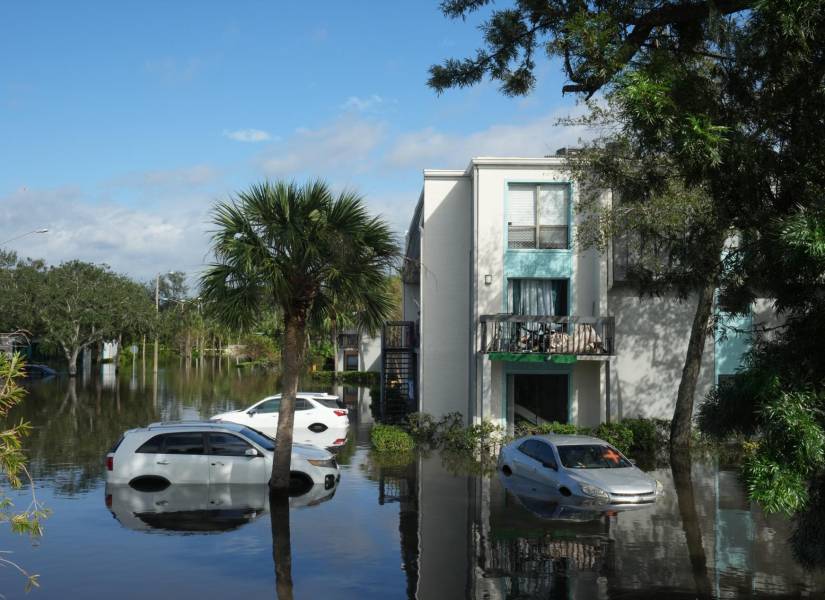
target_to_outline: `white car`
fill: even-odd
[[[598,505],[640,505],[653,503],[662,492],[662,484],[639,469],[606,441],[591,436],[550,434],[520,438],[503,447],[499,457],[499,468],[505,476],[520,476],[544,485],[565,497],[578,497]]]
[[[347,429],[349,422],[347,409],[342,407],[338,397],[324,393],[308,392],[299,392],[295,400],[294,429],[295,439],[304,439],[303,432],[321,433],[329,429],[338,430]],[[265,398],[245,409],[232,411],[214,415],[210,420],[217,421],[226,421],[241,424],[262,432],[271,437],[275,437],[278,423],[281,398],[281,394]]]
[[[274,452],[274,440],[256,431],[238,424],[206,421],[158,423],[125,432],[106,456],[106,480],[108,484],[155,485],[182,484],[260,484],[268,482],[271,474]],[[291,457],[291,474],[294,486],[303,487],[319,484],[331,490],[340,478],[336,458],[330,452],[314,446],[294,443]]]

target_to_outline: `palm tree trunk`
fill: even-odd
[[[304,357],[305,324],[303,320],[293,317],[286,317],[284,342],[281,353],[281,359],[283,368],[282,383],[282,392],[276,436],[276,443],[275,454],[270,482],[270,488],[273,492],[287,493],[289,488],[291,453],[292,448],[295,400],[298,389],[298,380]]]
[[[690,446],[691,440],[694,400],[707,334],[708,325],[712,310],[715,287],[714,283],[708,282],[701,288],[692,326],[684,365],[678,390],[673,419],[671,425],[671,437],[670,441],[671,449],[678,448],[686,448]]]
[[[276,590],[278,600],[293,600],[293,586],[291,572],[291,550],[290,527],[289,500],[285,494],[271,494],[270,499],[271,531],[273,547],[273,559],[275,564]]]

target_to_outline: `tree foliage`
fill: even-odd
[[[588,242],[605,244],[617,232],[631,232],[631,251],[637,260],[632,275],[641,290],[676,289],[684,295],[692,288],[716,289],[719,306],[728,312],[744,313],[760,298],[771,298],[785,324],[770,331],[758,331],[747,368],[728,386],[716,390],[703,407],[700,422],[704,430],[721,436],[735,431],[761,434],[761,441],[743,470],[752,496],[774,510],[796,511],[806,504],[808,481],[825,470],[822,454],[824,366],[819,344],[825,333],[823,193],[825,189],[825,149],[825,4],[814,0],[613,1],[581,2],[516,0],[507,7],[491,10],[482,27],[484,46],[473,57],[432,66],[429,83],[436,91],[476,84],[486,76],[499,83],[505,94],[526,94],[534,86],[537,52],[560,60],[568,82],[562,90],[591,98],[599,91],[599,102],[583,121],[603,132],[578,161],[596,187],[612,188],[614,205],[598,212]],[[489,0],[446,0],[441,7],[449,17],[464,17],[491,4]],[[697,308],[694,329],[703,335],[709,320]],[[695,375],[686,362],[682,382]]]
[[[313,181],[302,186],[280,181],[254,185],[231,200],[217,204],[213,211],[213,249],[215,260],[201,278],[202,295],[210,309],[220,320],[237,327],[249,327],[264,315],[276,311],[282,320],[284,333],[282,346],[283,394],[279,415],[275,457],[270,484],[273,490],[284,491],[288,486],[295,398],[300,370],[304,368],[308,332],[343,314],[349,314],[360,330],[374,333],[392,310],[392,299],[386,276],[396,259],[397,247],[388,225],[379,218],[370,216],[361,197],[349,191],[335,196],[323,181]]]
[[[26,509],[18,512],[14,507],[10,498],[0,491],[0,522],[9,522],[12,532],[34,536],[42,536],[42,521],[48,516],[48,512],[37,499],[34,492],[34,486],[25,464],[26,460],[22,444],[23,440],[30,432],[29,424],[20,420],[17,424],[0,428],[0,471],[10,487],[14,489],[20,488],[24,482],[23,478],[28,479],[32,492],[31,501]],[[24,391],[15,381],[23,375],[24,366],[19,355],[8,356],[0,351],[0,419],[4,422],[10,410],[23,400]],[[27,579],[27,590],[38,585],[38,575],[29,573],[11,560],[0,557],[0,565],[13,567]]]

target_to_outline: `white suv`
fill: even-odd
[[[108,453],[106,459],[106,478],[108,484],[260,484],[269,481],[273,463],[274,443],[272,439],[251,428],[233,423],[198,421],[185,422],[156,423],[146,427],[127,431]],[[340,477],[338,468],[334,455],[318,447],[294,443],[291,458],[291,475],[295,486],[321,484],[327,489],[333,488]]]
[[[301,436],[307,430],[318,433],[331,429],[337,431],[345,430],[349,426],[348,411],[342,404],[337,396],[315,392],[300,392],[296,395],[294,418],[294,435]],[[281,398],[281,394],[267,397],[247,408],[214,415],[211,420],[232,422],[250,427],[272,437],[276,436]]]

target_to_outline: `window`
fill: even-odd
[[[567,249],[569,245],[568,235],[569,215],[569,188],[567,184],[536,185],[532,184],[514,184],[509,186],[508,249]]]
[[[346,352],[344,358],[345,363],[344,368],[345,371],[357,371],[359,367],[359,358],[357,353],[351,352]]]
[[[604,445],[571,445],[569,446],[559,446],[558,449],[560,458],[563,465],[568,468],[588,469],[593,468],[627,468],[633,466],[619,452],[611,447]]]
[[[556,462],[554,454],[551,447],[547,444],[537,440],[528,440],[519,446],[520,451],[529,457],[539,462],[546,467],[556,468]]]
[[[203,435],[201,432],[196,432],[190,433],[179,433],[167,434],[164,438],[164,446],[163,453],[168,454],[183,454],[196,455],[205,454]]]
[[[138,453],[159,453],[162,451],[164,435],[157,435],[152,438],[139,447],[136,451]]]
[[[508,284],[508,307],[511,314],[518,315],[551,316],[568,316],[568,279],[509,279]]]
[[[305,399],[301,398],[297,398],[295,402],[295,410],[298,411],[309,410],[313,408],[309,402]]]
[[[255,411],[258,413],[272,413],[279,412],[280,404],[280,398],[266,400],[255,407]]]
[[[226,433],[210,433],[208,436],[210,450],[210,454],[214,455],[229,456],[245,456],[245,451],[253,447],[237,436]]]

